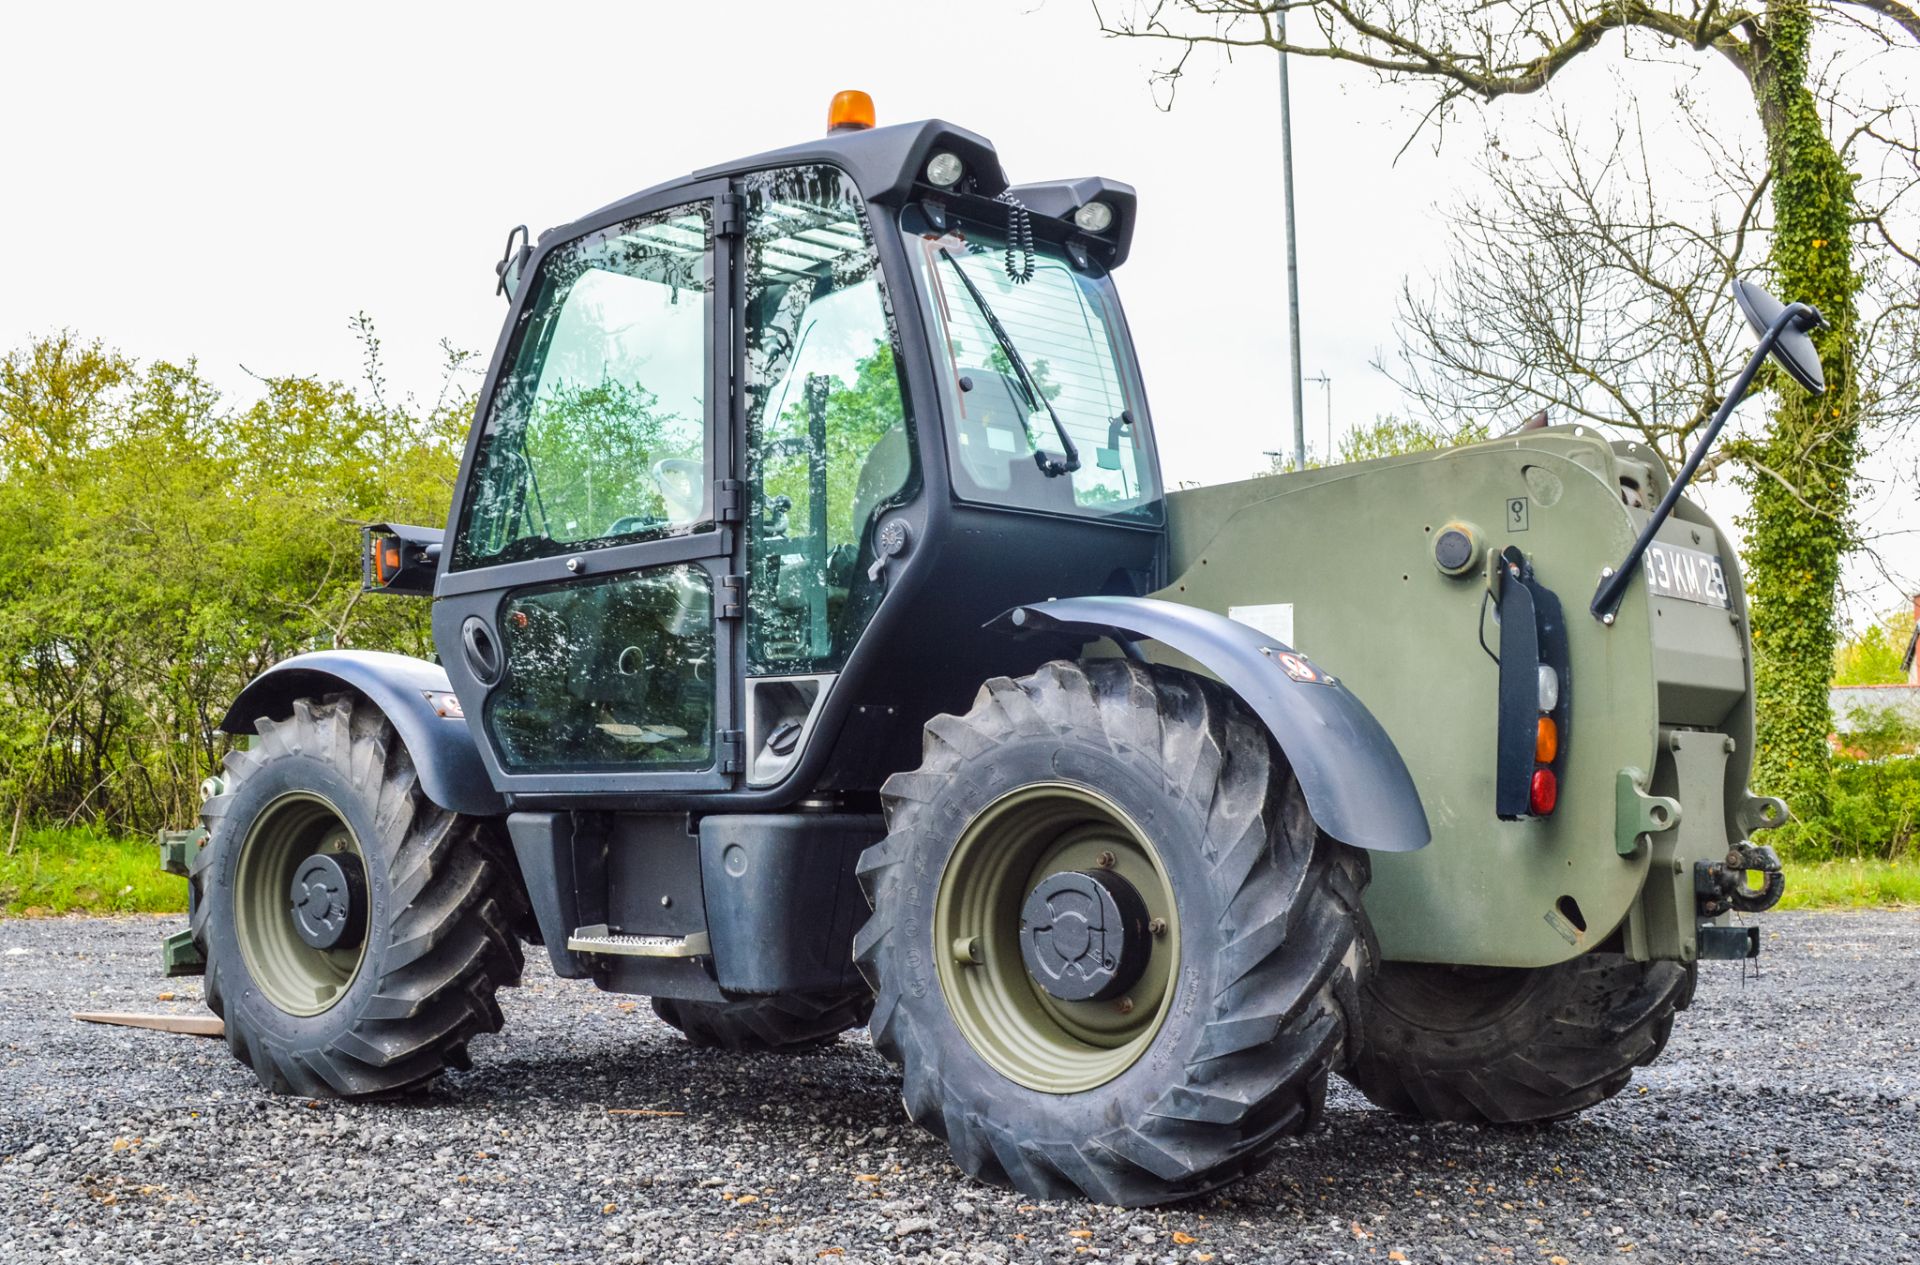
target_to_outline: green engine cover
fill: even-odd
[[[1640,957],[1693,959],[1692,861],[1721,859],[1751,824],[1784,821],[1784,812],[1746,792],[1753,729],[1746,610],[1733,544],[1699,508],[1683,501],[1658,539],[1721,559],[1727,602],[1658,596],[1637,576],[1610,626],[1586,612],[1604,568],[1617,564],[1667,484],[1646,451],[1575,427],[1539,430],[1478,445],[1178,492],[1169,497],[1173,584],[1155,596],[1216,611],[1259,627],[1341,677],[1386,727],[1414,777],[1434,835],[1418,853],[1375,854],[1367,905],[1387,958],[1516,966],[1550,965],[1609,943]],[[1569,630],[1568,709],[1558,807],[1546,818],[1501,822],[1494,811],[1498,627],[1487,599],[1489,553],[1513,545],[1529,556],[1539,581],[1560,596]],[[1468,560],[1435,544],[1450,527],[1470,537]],[[1648,887],[1657,852],[1661,882]]]

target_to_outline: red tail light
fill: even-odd
[[[1531,811],[1536,815],[1546,815],[1552,813],[1557,801],[1557,779],[1553,771],[1547,768],[1539,768],[1533,773],[1530,785],[1529,801]]]

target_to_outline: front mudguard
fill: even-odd
[[[1369,850],[1399,852],[1416,850],[1428,844],[1432,833],[1411,776],[1388,734],[1357,696],[1294,649],[1219,613],[1153,598],[1089,595],[1012,608],[988,626],[1017,634],[1078,634],[1083,641],[1103,636],[1155,641],[1200,666],[1227,686],[1259,717],[1290,763],[1317,825],[1337,840]]]
[[[422,660],[385,652],[337,650],[303,654],[283,661],[256,677],[237,697],[218,727],[233,736],[253,733],[259,719],[291,715],[294,700],[347,691],[362,695],[379,708],[395,729],[413,761],[421,790],[433,804],[454,813],[477,816],[501,816],[508,806],[488,777],[473,735],[456,706],[448,706],[455,696],[443,667]]]

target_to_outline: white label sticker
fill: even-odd
[[[1294,608],[1292,603],[1241,605],[1229,606],[1228,618],[1253,628],[1286,646],[1293,647]]]

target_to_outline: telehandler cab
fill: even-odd
[[[300,654],[257,677],[222,722],[246,740],[207,787],[201,829],[176,843],[192,889],[191,940],[232,1049],[272,1091],[357,1098],[407,1089],[467,1060],[470,1040],[503,1025],[495,990],[520,980],[523,942],[544,946],[556,974],[639,995],[693,1042],[754,1051],[814,1046],[862,1024],[903,1074],[905,1107],[973,1175],[1033,1193],[1137,1206],[1187,1197],[1244,1176],[1319,1116],[1330,1072],[1394,1113],[1496,1124],[1565,1118],[1616,1093],[1661,1050],[1703,959],[1752,957],[1758,929],[1728,923],[1779,898],[1779,863],[1748,836],[1787,819],[1785,804],[1748,792],[1754,729],[1746,603],[1729,538],[1681,492],[1701,453],[1673,480],[1653,453],[1578,426],[1531,429],[1478,445],[1170,493],[1163,488],[1148,405],[1112,277],[1129,257],[1135,191],[1105,178],[1010,184],[988,140],[940,120],[876,128],[863,94],[841,94],[827,137],[675,179],[510,247],[497,272],[511,308],[485,381],[446,530],[389,524],[366,532],[368,589],[432,597],[436,663],[356,650]],[[1740,287],[1763,344],[1721,412],[1723,422],[1768,351],[1817,390],[1816,312]]]

